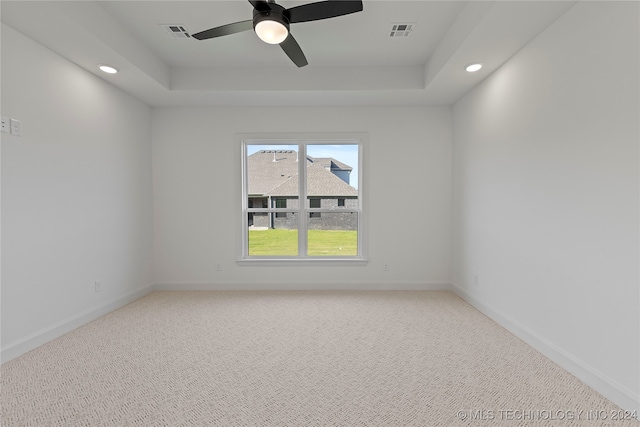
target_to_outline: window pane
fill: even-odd
[[[358,187],[358,144],[309,144],[307,148],[307,194],[308,198],[307,207],[312,208],[331,208],[339,206],[339,201],[348,198],[356,199],[355,207],[357,208]]]
[[[297,214],[292,212],[286,212],[286,218],[275,218],[275,213],[249,213],[248,250],[248,256],[298,256],[298,229]],[[279,228],[274,228],[274,224]]]
[[[279,198],[298,198],[298,145],[247,145],[247,195],[249,208],[260,208],[275,207],[270,201]]]
[[[310,212],[308,220],[308,249],[307,251],[309,256],[358,256],[358,238],[357,234],[358,222],[358,217],[357,213],[348,212],[336,213],[322,213],[321,218],[314,218]]]
[[[272,214],[272,221],[269,228],[278,229],[286,229],[290,230],[293,229],[297,229],[298,225],[298,221],[297,220],[298,214],[294,212],[279,212]]]

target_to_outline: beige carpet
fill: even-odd
[[[371,292],[155,292],[1,366],[2,426],[432,426],[605,425],[638,426],[637,421],[614,421],[610,418],[620,409],[450,292]]]

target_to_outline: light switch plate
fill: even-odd
[[[10,128],[11,134],[17,136],[21,136],[21,122],[15,119],[10,119]]]

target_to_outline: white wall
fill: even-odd
[[[454,106],[453,252],[454,286],[459,293],[618,404],[630,409],[640,409],[639,204],[639,44],[637,2],[580,2],[485,81]]]
[[[2,29],[2,115],[19,119],[23,126],[23,137],[2,134],[2,358],[7,360],[139,295],[151,284],[152,266],[152,206],[150,108],[3,24]],[[101,280],[103,292],[94,292],[94,280]]]
[[[153,139],[155,284],[175,289],[178,284],[203,289],[242,288],[264,289],[407,288],[446,288],[450,282],[451,108],[403,107],[293,108],[180,108],[154,109],[152,117]],[[240,227],[240,148],[235,139],[236,134],[255,132],[365,132],[369,133],[367,187],[369,211],[369,263],[365,266],[280,267],[240,266],[236,264]],[[383,271],[384,263],[389,265],[390,271]],[[214,271],[219,263],[222,271]]]

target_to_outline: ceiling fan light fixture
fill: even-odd
[[[255,23],[254,29],[259,38],[266,43],[271,44],[281,44],[288,36],[289,32],[286,25],[276,20],[269,19],[265,19]]]

